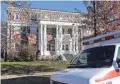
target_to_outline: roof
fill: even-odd
[[[29,8],[31,9],[44,10],[54,11],[63,12],[76,13],[80,14],[84,14],[85,13],[75,12],[70,11],[60,10],[50,9],[38,8]]]
[[[22,7],[24,10],[24,8],[27,9],[31,9],[40,11],[41,10],[47,10],[45,11],[49,10],[48,11],[61,12],[65,12],[78,14],[85,15],[84,13],[78,12],[67,11],[61,10],[50,9],[38,8],[28,8]],[[7,9],[12,8],[18,8],[16,7],[10,7]]]

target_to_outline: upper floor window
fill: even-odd
[[[31,20],[33,21],[37,21],[37,14],[33,13],[31,15]]]
[[[19,19],[19,16],[17,12],[16,17],[16,19]]]
[[[15,13],[15,19],[20,19],[20,14],[19,13]]]
[[[75,52],[76,50],[76,42],[75,44]]]

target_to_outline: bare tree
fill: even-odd
[[[117,23],[112,24],[111,22],[113,21],[115,22],[117,20],[120,20],[120,16],[119,15],[120,15],[120,11],[119,6],[120,8],[120,2],[118,1],[88,1],[90,2],[85,1],[84,3],[86,6],[88,10],[88,17],[91,18],[92,22],[94,26],[95,36],[98,34],[104,33],[106,32],[110,32],[110,31],[118,29],[117,24]],[[118,15],[119,17],[117,19],[113,18],[116,17]],[[111,21],[109,20],[114,19]]]
[[[6,21],[2,21],[1,24],[1,58],[4,58],[6,56],[7,46],[7,22]],[[6,60],[6,59],[5,58],[5,60]]]
[[[28,26],[30,21],[29,6],[28,2],[26,1],[4,1],[1,3],[8,5],[8,9],[9,10],[5,9],[7,14],[8,14],[8,20],[11,21],[12,17],[13,19],[12,14],[14,12],[16,12],[21,14],[20,18],[25,21],[26,26],[21,25],[23,26],[21,26],[22,31],[20,35],[18,36],[20,37],[19,39],[17,36],[19,35],[14,36],[16,35],[13,35],[13,31],[15,31],[11,29],[13,29],[13,27],[11,23],[9,23],[8,29],[9,35],[7,35],[8,38],[7,45],[8,50],[7,48],[8,52],[7,50],[9,56],[14,55],[16,54],[14,52],[12,48],[11,50],[12,44],[13,42],[18,44],[22,46],[18,46],[22,48],[18,48],[20,49],[18,50],[22,52],[23,50],[24,52],[23,47],[25,47],[25,49],[28,49],[28,42],[29,44],[28,40],[29,34],[28,29],[29,31],[29,26]],[[15,39],[11,37],[16,37]],[[18,39],[16,39],[16,38],[18,38]],[[7,58],[6,56],[5,58]]]

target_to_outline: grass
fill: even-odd
[[[59,61],[38,61],[34,62],[1,62],[1,73],[2,75],[7,74],[29,74],[34,73],[49,72],[53,72],[64,68],[67,67],[68,63],[67,62]]]

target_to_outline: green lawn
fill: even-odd
[[[35,62],[1,62],[1,72],[2,76],[4,74],[27,74],[34,73],[49,72],[53,72],[67,67],[68,63],[67,62],[59,61],[37,61]]]

